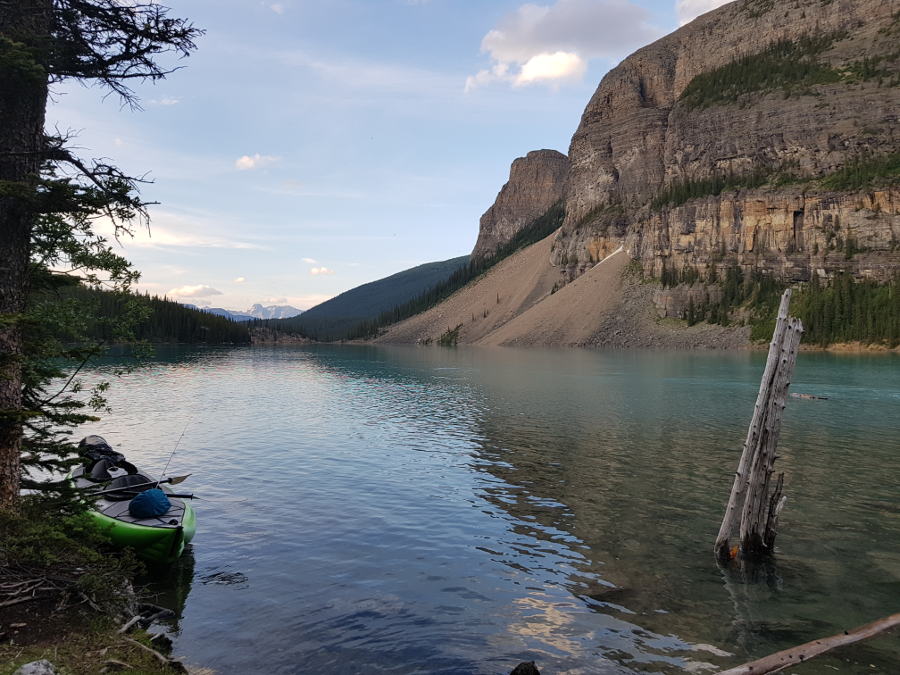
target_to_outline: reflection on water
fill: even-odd
[[[678,672],[730,665],[894,612],[900,595],[899,358],[802,354],[792,390],[829,397],[827,401],[790,400],[781,443],[780,469],[787,472],[788,505],[783,515],[777,560],[753,570],[719,570],[711,549],[758,386],[764,355],[345,347],[174,350],[113,384],[113,415],[97,430],[148,469],[161,467],[187,420],[193,419],[171,466],[174,473],[190,473],[199,521],[192,558],[155,587],[172,593],[179,617],[175,652],[187,661],[231,672],[353,672],[369,667],[397,673],[500,673],[533,658],[546,673]],[[900,664],[897,639],[881,638],[793,672],[897,672]]]
[[[142,599],[169,610],[173,611],[173,616],[159,621],[165,633],[175,637],[180,631],[180,623],[194,581],[195,563],[192,547],[188,544],[182,557],[174,564],[167,568],[156,568],[148,571],[148,576],[137,580],[138,585],[142,592]]]

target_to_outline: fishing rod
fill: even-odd
[[[109,488],[98,491],[89,491],[89,494],[93,496],[107,494],[116,493],[133,490],[150,486],[158,487],[161,483],[165,483],[175,485],[181,483],[193,474],[186,474],[188,475],[174,477],[132,485],[126,485],[115,488]]]
[[[193,414],[187,421],[183,430],[172,451],[169,456],[165,466],[163,470],[160,475],[160,479],[156,483],[155,488],[157,488],[162,480],[162,476],[164,476],[168,467],[170,462],[178,448],[182,439],[186,432],[193,418]]]

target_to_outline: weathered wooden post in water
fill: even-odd
[[[803,330],[800,319],[788,316],[791,293],[790,288],[783,293],[778,313],[775,329],[753,414],[724,517],[715,544],[715,553],[718,561],[726,562],[736,555],[728,544],[739,521],[739,551],[745,557],[757,557],[772,551],[776,534],[777,519],[786,499],[782,494],[783,474],[779,474],[774,490],[769,491],[787,393]]]

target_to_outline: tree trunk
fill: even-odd
[[[772,551],[777,528],[777,520],[784,503],[783,491],[783,477],[779,477],[774,491],[769,495],[770,478],[773,471],[786,397],[803,329],[799,319],[788,316],[791,290],[787,289],[783,293],[776,321],[776,325],[753,414],[724,516],[715,545],[716,557],[722,562],[730,560],[732,553],[728,543],[736,526],[740,524],[740,550],[746,556],[758,556]]]
[[[768,656],[746,664],[723,671],[718,675],[763,675],[776,672],[805,663],[810,659],[836,648],[868,639],[900,625],[900,612],[851,630],[846,630],[836,635],[815,640]]]
[[[15,0],[0,3],[0,141],[0,509],[14,508],[18,499],[22,429],[22,380],[23,340],[21,320],[26,306],[31,233],[37,213],[34,190],[41,165],[41,154],[44,148],[44,123],[48,84],[46,68],[52,13],[52,0]]]
[[[785,323],[777,370],[769,394],[761,436],[751,466],[740,526],[741,551],[744,555],[757,556],[771,552],[774,541],[777,518],[783,504],[783,478],[779,478],[774,492],[770,496],[769,485],[777,457],[776,452],[788,390],[803,330],[801,321],[790,316]]]

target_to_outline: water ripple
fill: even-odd
[[[281,672],[498,673],[533,658],[549,673],[693,672],[736,663],[895,611],[890,599],[900,596],[900,474],[897,360],[801,354],[793,390],[829,396],[827,401],[789,401],[780,451],[790,502],[783,516],[776,563],[745,578],[719,572],[709,554],[756,392],[763,355],[655,354],[564,351],[389,349],[366,347],[317,347],[296,349],[172,349],[114,384],[111,400],[115,413],[101,426],[89,426],[151,471],[161,468],[186,422],[193,419],[171,464],[172,474],[194,473],[185,486],[198,494],[199,527],[191,557],[160,585],[179,611],[176,653],[224,672]],[[896,645],[875,643],[822,663],[831,672],[855,672],[854,660],[888,671],[900,661]],[[108,375],[111,362],[88,376]]]

